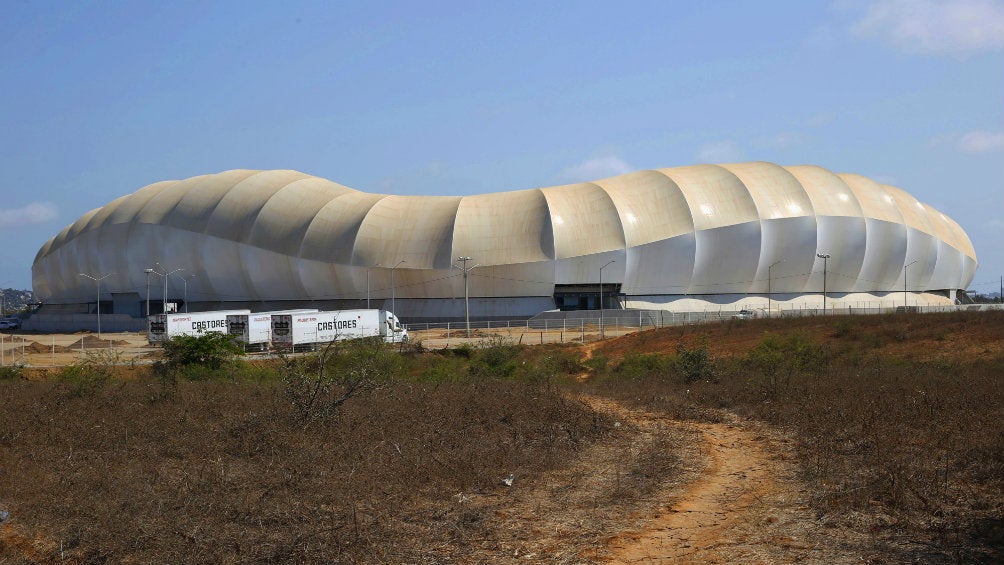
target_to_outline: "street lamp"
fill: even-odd
[[[166,267],[157,262],[155,264],[165,271],[162,275],[164,279],[164,292],[162,301],[163,303],[163,313],[167,314],[167,300],[168,284],[169,276],[174,273],[185,270],[184,268],[178,268],[168,272]]]
[[[772,317],[772,311],[771,302],[772,298],[771,281],[771,269],[778,264],[784,262],[786,259],[780,259],[776,261],[768,267],[768,317]]]
[[[600,331],[600,338],[602,339],[605,337],[603,321],[604,306],[603,301],[603,293],[602,272],[604,268],[615,262],[615,260],[611,260],[599,268],[599,295],[600,301],[599,305],[600,311],[599,321]]]
[[[465,312],[466,336],[469,340],[470,336],[469,304],[469,272],[478,266],[478,265],[468,268],[466,263],[473,258],[466,256],[457,257],[457,261],[463,263],[463,267],[455,266],[462,269],[464,278],[465,288]]]
[[[185,313],[189,313],[189,308],[187,298],[187,283],[189,279],[196,277],[195,273],[187,276],[183,276],[179,277],[183,280],[184,286],[184,295]]]
[[[406,262],[405,260],[401,260],[391,269],[392,277],[392,311],[397,317],[395,298],[396,300],[396,291],[395,270],[402,264]]]
[[[146,268],[144,271],[146,275],[146,314],[148,317],[151,315],[150,308],[150,275],[156,272],[151,268]]]
[[[824,259],[824,265],[823,288],[823,313],[825,316],[826,310],[826,289],[827,267],[827,261],[829,257],[830,259],[830,254],[825,254],[817,253],[817,257]]]
[[[907,304],[907,273],[906,269],[910,266],[918,262],[920,260],[915,260],[910,263],[905,265],[903,269],[904,273],[904,313],[906,312]]]
[[[370,273],[372,269],[380,266],[380,264],[378,263],[369,268],[368,266],[366,273],[366,287],[367,305],[367,309],[370,309]]]
[[[83,273],[79,273],[79,276],[83,276],[96,282],[97,290],[97,301],[96,305],[97,319],[97,326],[98,338],[101,339],[101,330],[100,307],[100,281],[113,275],[115,273],[107,274],[102,276],[96,277]]]

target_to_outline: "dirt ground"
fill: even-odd
[[[89,355],[98,352],[107,353],[123,363],[142,362],[156,356],[159,348],[150,347],[145,333],[130,332],[114,333],[104,333],[100,336],[89,332],[80,332],[72,334],[4,334],[0,343],[0,360],[5,367],[17,362],[32,367],[59,367],[78,363]]]
[[[807,563],[830,564],[871,562],[873,550],[867,539],[856,538],[852,532],[827,531],[807,505],[807,494],[797,480],[790,440],[761,425],[726,415],[727,421],[719,423],[680,422],[628,408],[605,399],[588,398],[595,410],[611,413],[629,423],[643,436],[660,426],[678,427],[695,437],[687,482],[674,484],[652,496],[645,512],[639,516],[636,525],[609,536],[602,544],[584,555],[595,562],[614,564]]]
[[[809,507],[811,494],[799,479],[793,440],[775,428],[722,411],[715,422],[683,421],[629,407],[614,400],[579,391],[570,393],[624,426],[617,436],[589,447],[573,464],[540,482],[541,486],[496,509],[499,518],[511,534],[504,546],[484,547],[481,562],[651,564],[723,563],[828,564],[889,562],[881,541],[864,532],[838,526]],[[881,342],[882,354],[922,360],[929,354],[944,356],[950,350],[961,356],[997,355],[1004,347],[998,325],[975,326],[962,316],[933,327],[922,318],[888,332],[881,326],[850,318],[835,337],[832,323],[808,319],[778,327],[788,331],[798,331],[816,341],[844,347],[872,347]],[[662,331],[635,333],[585,346],[586,357],[596,353],[613,356],[635,351],[670,352],[681,342],[704,338],[713,354],[724,356],[747,351],[772,328],[760,325],[753,332],[740,321]],[[78,348],[121,347],[139,358],[150,354],[142,334],[106,334],[100,342],[87,333],[67,336],[26,336],[25,355],[31,364],[79,360]],[[658,489],[634,503],[611,506],[611,496],[634,462],[669,442],[682,457],[676,479],[660,483]],[[0,526],[0,543],[23,548],[24,560],[32,562],[32,544],[9,525]],[[479,504],[477,493],[457,493],[458,504]],[[6,341],[6,359],[17,353]]]

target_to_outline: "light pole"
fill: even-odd
[[[463,263],[463,267],[455,266],[462,269],[463,273],[465,288],[465,312],[466,336],[468,339],[471,337],[470,332],[469,307],[469,272],[478,266],[478,265],[468,268],[466,263],[473,258],[466,256],[457,257],[457,261]]]
[[[772,282],[771,273],[771,269],[778,264],[784,262],[786,259],[780,259],[776,261],[768,267],[768,317],[772,317],[772,308],[771,303],[772,299],[771,280]]]
[[[370,309],[370,273],[372,269],[380,266],[380,264],[378,263],[369,268],[368,266],[366,273],[366,287],[367,305],[367,309]]]
[[[146,275],[146,314],[148,318],[151,314],[150,309],[150,275],[155,272],[152,268],[146,268],[144,271]]]
[[[96,277],[83,273],[79,273],[79,276],[83,276],[96,282],[97,290],[97,300],[96,305],[98,338],[101,339],[101,330],[100,307],[100,281],[113,275],[114,273],[107,274],[102,276]]]
[[[189,279],[196,277],[195,273],[187,276],[183,276],[179,277],[183,280],[184,286],[184,295],[185,313],[189,313],[189,308],[187,298],[187,283]]]
[[[823,313],[825,316],[826,310],[826,289],[827,267],[827,261],[829,257],[830,259],[830,254],[825,254],[817,253],[817,257],[824,259],[824,265],[823,288]]]
[[[907,268],[920,260],[915,260],[910,263],[905,265],[903,269],[904,273],[904,313],[906,313],[907,303]]]
[[[391,269],[392,277],[392,311],[397,317],[395,298],[396,300],[396,289],[395,270],[402,264],[406,262],[405,260],[401,260]]]
[[[599,268],[599,304],[600,314],[599,318],[600,334],[600,338],[604,339],[605,336],[603,320],[604,309],[603,298],[603,293],[602,272],[604,268],[615,262],[615,260],[611,260]]]
[[[165,271],[162,275],[164,279],[164,284],[163,305],[162,309],[165,314],[167,313],[167,300],[168,284],[169,276],[175,272],[184,271],[184,268],[178,268],[168,272],[166,267],[157,262],[156,265]]]

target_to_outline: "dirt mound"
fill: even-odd
[[[72,351],[68,347],[60,345],[48,345],[38,342],[31,342],[25,346],[25,351],[29,353],[42,354],[54,352],[57,353],[64,353]]]
[[[79,349],[82,347],[86,349],[116,347],[131,345],[127,340],[118,340],[102,339],[92,335],[83,335],[85,336],[73,343],[68,347],[71,349]]]

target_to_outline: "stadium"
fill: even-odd
[[[371,307],[393,310],[404,322],[464,320],[466,302],[472,319],[518,319],[549,312],[627,309],[686,312],[770,307],[772,311],[826,307],[879,308],[908,305],[952,305],[973,278],[978,263],[969,237],[955,221],[904,191],[855,174],[836,174],[817,166],[786,166],[754,162],[647,170],[585,183],[469,196],[412,196],[372,194],[292,170],[236,170],[152,184],[85,214],[43,245],[32,266],[34,294],[43,304],[38,314],[63,323],[100,310],[107,324],[124,324],[170,308],[201,310],[243,307],[258,311],[297,307],[330,309]]]

